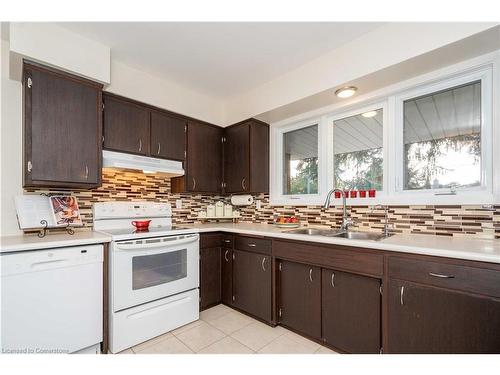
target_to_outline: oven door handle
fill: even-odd
[[[139,250],[161,248],[166,248],[194,242],[198,240],[198,235],[191,236],[176,240],[169,240],[165,241],[163,240],[158,242],[150,243],[140,243],[128,244],[117,242],[115,245],[116,249],[123,250]]]

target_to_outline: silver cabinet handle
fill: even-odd
[[[331,283],[332,287],[335,287],[334,278],[335,277],[335,273],[333,272],[332,271],[331,279]]]
[[[194,177],[192,179],[193,181],[192,190],[195,190],[196,185],[196,181]]]
[[[400,289],[400,304],[403,305],[404,305],[404,286],[401,286]]]
[[[248,243],[248,246],[251,247],[256,247],[256,244],[254,243]]]
[[[454,276],[452,275],[439,274],[437,273],[429,272],[429,275],[435,277],[440,278],[444,278],[448,279],[450,278],[454,278]]]
[[[311,268],[309,272],[309,276],[310,282],[313,282],[312,273],[313,273],[313,269]]]
[[[88,179],[89,173],[89,169],[87,164],[85,167],[85,179],[89,180]]]
[[[229,250],[226,250],[224,254],[224,258],[227,263],[229,260],[228,258],[228,254]]]
[[[246,186],[245,181],[246,183],[246,178],[244,178],[246,177],[242,178],[241,185],[243,190],[246,190]]]
[[[139,150],[137,151],[141,152],[142,150],[142,139],[140,139],[139,142]]]
[[[266,270],[265,266],[266,258],[267,257],[263,257],[262,262],[262,268],[265,273]]]
[[[228,239],[226,239],[222,240],[226,243],[230,243],[232,241]]]
[[[157,154],[159,155],[161,150],[161,144],[162,143],[158,142]]]

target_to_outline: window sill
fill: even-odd
[[[396,193],[389,195],[381,193],[373,198],[347,198],[347,206],[371,206],[380,204],[383,205],[403,205],[407,206],[418,205],[482,205],[497,204],[500,200],[500,193],[495,195],[489,192],[484,191],[477,191],[459,192],[455,195],[434,195],[434,193]],[[269,204],[272,206],[323,206],[326,196],[315,196],[313,197],[302,197],[295,199],[281,197],[277,198],[270,198]],[[342,198],[334,198],[332,195],[330,207],[342,206]]]

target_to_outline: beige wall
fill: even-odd
[[[20,82],[9,79],[9,43],[1,39],[1,131],[0,152],[1,173],[0,194],[1,198],[0,202],[1,216],[0,231],[1,235],[19,234],[21,232],[18,227],[14,204],[14,196],[22,193],[22,90]]]

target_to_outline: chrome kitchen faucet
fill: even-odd
[[[330,206],[331,197],[334,192],[338,192],[342,195],[343,212],[341,228],[343,231],[347,231],[354,223],[353,222],[349,217],[347,213],[346,201],[346,197],[343,191],[337,188],[334,188],[328,192],[325,202],[323,206],[324,209],[328,209]]]

